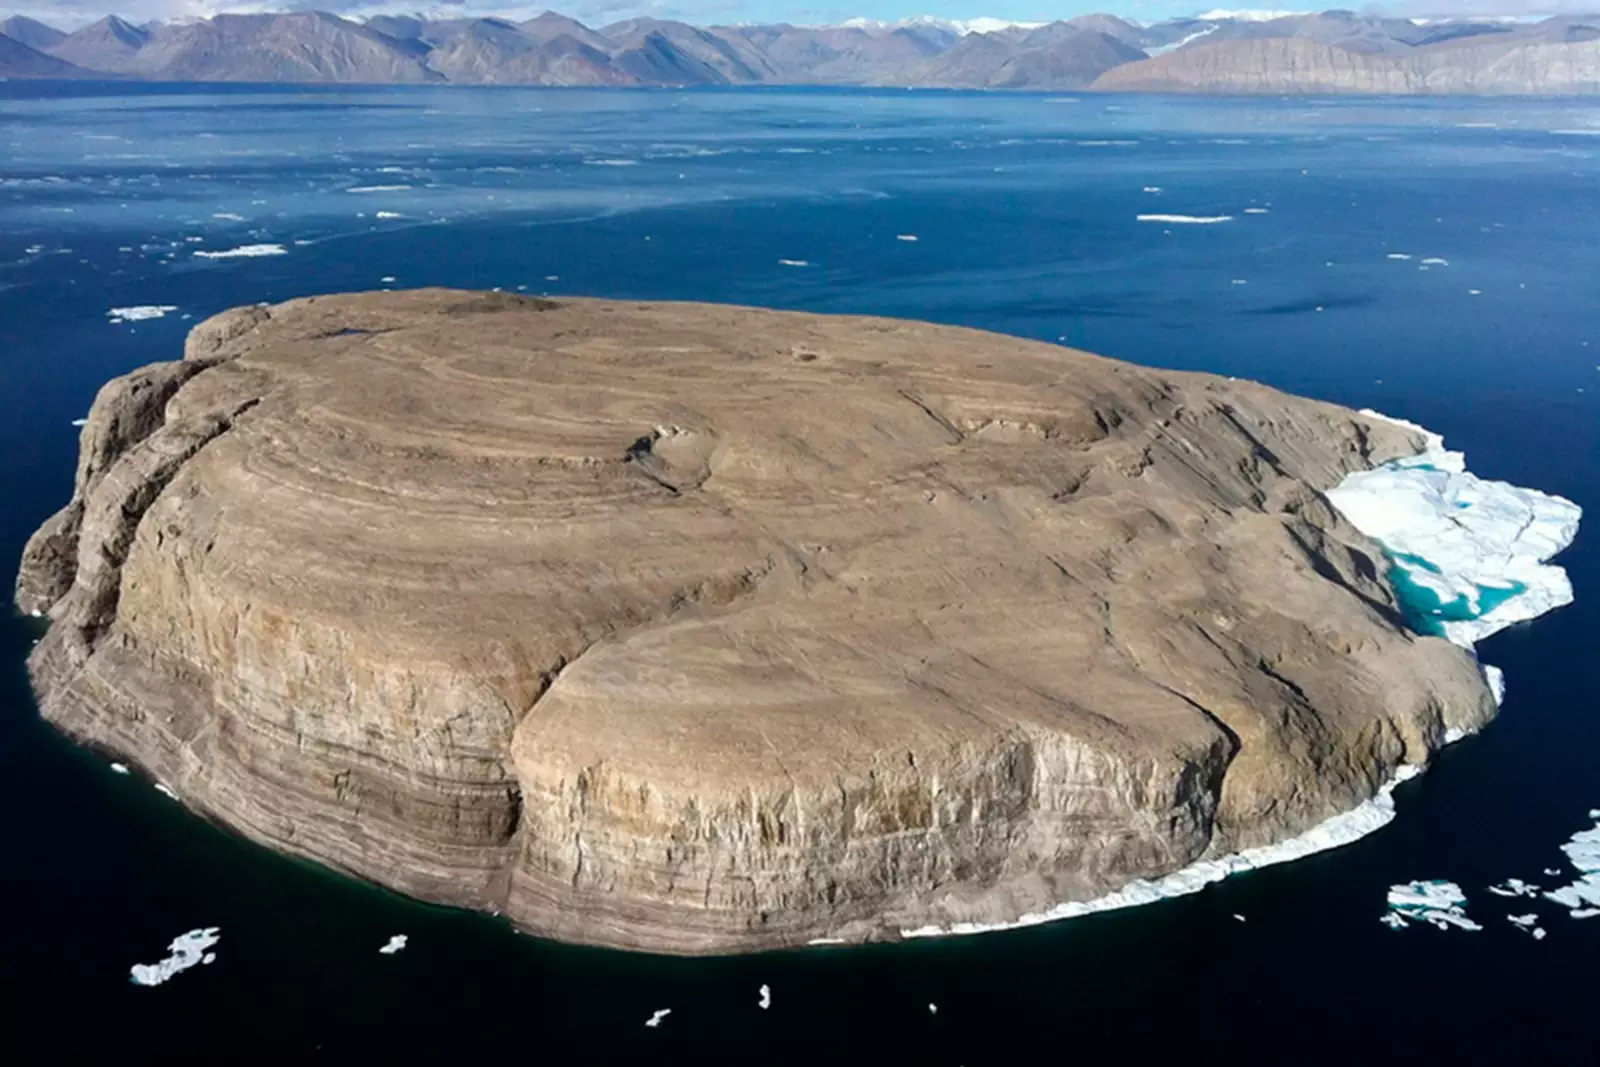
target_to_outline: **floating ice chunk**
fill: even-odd
[[[919,239],[917,235],[911,234],[899,234],[896,239],[903,242],[917,242]]]
[[[1522,915],[1507,915],[1507,921],[1528,933],[1536,940],[1542,940],[1545,936],[1546,932],[1537,925],[1538,917],[1535,912]]]
[[[1244,214],[1255,215],[1262,215],[1270,213],[1268,208],[1258,207],[1250,207],[1244,209]]]
[[[87,424],[87,418],[79,418],[71,421],[71,426],[81,428]]]
[[[600,166],[625,167],[638,165],[638,161],[633,159],[617,158],[608,158],[604,159],[586,159],[582,162],[587,165]]]
[[[779,259],[778,262],[781,265],[793,267],[806,267],[810,265],[808,261],[803,260],[785,259]]]
[[[380,280],[381,283],[393,283],[397,280],[395,276],[383,276]]]
[[[930,1002],[927,1006],[928,1012],[931,1014],[937,1014],[938,1008],[937,1003]]]
[[[1142,191],[1146,193],[1158,193],[1162,192],[1162,188],[1158,186],[1144,186]]]
[[[351,194],[363,194],[397,192],[407,191],[411,189],[411,185],[401,184],[392,184],[388,185],[374,185],[350,187],[344,191]]]
[[[127,775],[130,773],[129,769],[126,765],[119,762],[114,762],[110,764],[110,769],[115,773],[122,775]]]
[[[165,305],[143,305],[108,309],[107,313],[110,323],[126,323],[159,319],[171,312],[177,310],[177,306]]]
[[[397,934],[390,937],[384,945],[378,950],[380,954],[391,955],[396,954],[405,948],[408,942],[408,936],[404,934]]]
[[[241,222],[245,220],[244,216],[229,212],[213,213],[213,219],[224,221],[237,221]]]
[[[1593,828],[1577,833],[1561,848],[1572,865],[1581,875],[1570,884],[1544,894],[1546,898],[1567,907],[1575,918],[1586,918],[1600,913],[1600,813],[1591,812],[1590,816],[1596,823]]]
[[[1482,295],[1482,290],[1478,289],[1469,289],[1468,292],[1469,295]]]
[[[1540,891],[1538,886],[1517,878],[1508,878],[1504,883],[1488,887],[1488,891],[1493,894],[1505,897],[1528,897],[1537,896]]]
[[[154,964],[137,964],[130,968],[131,981],[136,985],[153,986],[161,984],[183,971],[200,964],[208,964],[214,961],[215,955],[207,951],[220,941],[220,928],[212,927],[192,930],[178,936],[168,945],[169,955]]]
[[[199,250],[193,253],[195,257],[209,259],[249,258],[280,255],[286,254],[286,249],[280,244],[263,243],[243,246],[232,249],[220,251],[207,251]]]
[[[1196,216],[1177,214],[1138,214],[1136,220],[1142,222],[1152,222],[1178,224],[1214,224],[1232,221],[1233,216],[1229,215],[1207,216]]]
[[[402,219],[406,216],[400,213],[391,211],[379,211],[374,214],[377,219],[386,220]]]
[[[665,1018],[671,1014],[672,1009],[657,1009],[645,1023],[646,1027],[654,1028],[658,1027]]]
[[[158,782],[153,786],[157,791],[170,799],[177,800],[181,799],[173,790],[163,783]]]
[[[1409,922],[1426,922],[1440,929],[1457,928],[1470,931],[1482,930],[1482,926],[1468,918],[1464,910],[1466,896],[1455,883],[1439,880],[1423,880],[1392,886],[1387,895],[1389,912],[1384,921],[1394,929],[1401,929]],[[1399,918],[1398,924],[1387,916]]]
[[[1449,266],[1448,260],[1437,257],[1430,257],[1420,260],[1421,264],[1425,266]]]
[[[764,984],[759,987],[759,997],[758,1006],[764,1010],[769,1009],[771,1005],[771,991],[769,985]]]
[[[1235,912],[1232,916],[1235,920],[1241,923],[1245,923],[1247,920],[1245,916]]]
[[[1393,564],[1390,577],[1414,624],[1466,648],[1494,632],[1572,602],[1573,592],[1565,571],[1545,562],[1569,545],[1576,535],[1582,509],[1564,498],[1499,482],[1480,479],[1466,470],[1463,454],[1444,450],[1442,438],[1410,423],[1399,423],[1425,436],[1426,449],[1420,454],[1349,475],[1326,496],[1350,523],[1382,545]],[[1398,422],[1369,410],[1366,416]]]
[[[1390,260],[1401,261],[1408,261],[1414,258],[1411,254],[1399,253],[1387,253],[1386,258]]]
[[[1391,822],[1395,815],[1393,789],[1422,772],[1419,765],[1401,765],[1374,797],[1348,811],[1330,818],[1293,838],[1227,856],[1198,862],[1159,878],[1136,880],[1118,890],[1096,899],[1063,903],[1044,912],[1027,914],[1007,923],[958,922],[946,926],[932,925],[900,931],[903,938],[972,934],[994,930],[1020,928],[1192,894],[1231,875],[1297,859],[1351,843]]]

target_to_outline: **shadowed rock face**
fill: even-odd
[[[433,290],[309,299],[224,313],[193,331],[184,360],[141,369],[104,387],[84,429],[75,496],[28,544],[17,601],[54,621],[30,663],[44,715],[70,733],[136,761],[194,806],[257,840],[434,901],[501,912],[526,929],[561,939],[672,952],[746,951],[829,937],[864,939],[930,922],[1003,920],[1297,832],[1368,797],[1399,763],[1424,761],[1448,729],[1478,726],[1494,709],[1471,658],[1443,641],[1403,631],[1373,546],[1335,516],[1318,490],[1419,444],[1398,428],[1245,382],[1143,369],[1053,346],[930,324],[684,304],[631,304]]]

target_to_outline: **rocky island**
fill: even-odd
[[[29,663],[43,715],[68,733],[134,763],[196,809],[258,841],[430,901],[501,913],[522,929],[563,940],[673,953],[732,952],[1009,921],[1297,835],[1371,799],[1398,773],[1494,715],[1495,699],[1471,651],[1406,625],[1379,547],[1342,518],[1324,494],[1349,476],[1429,447],[1419,432],[1244,381],[1140,368],[1043,343],[912,322],[673,303],[641,304],[432,290],[314,298],[228,311],[193,330],[182,360],[137,369],[103,387],[83,428],[74,496],[27,544],[17,604],[52,621]]]

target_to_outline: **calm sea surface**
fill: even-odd
[[[106,377],[176,355],[192,322],[229,306],[328,291],[445,284],[555,294],[706,300],[923,318],[1063,342],[1140,363],[1219,372],[1416,420],[1444,434],[1479,474],[1564,494],[1600,516],[1600,107],[1549,101],[1206,100],[845,91],[292,90],[0,86],[0,563],[8,577],[27,534],[69,495],[79,418]],[[425,907],[251,847],[56,736],[39,721],[23,678],[31,623],[0,622],[0,1006],[0,1059],[7,1063],[332,1061],[673,1062],[1103,1063],[1108,1062],[1596,1062],[1600,921],[1578,922],[1557,906],[1485,894],[1508,875],[1553,885],[1570,877],[1558,848],[1600,804],[1600,555],[1592,528],[1562,558],[1577,588],[1576,605],[1491,639],[1479,651],[1509,676],[1503,717],[1398,792],[1398,820],[1355,845],[1146,908],[981,938],[719,960],[672,960],[562,947],[514,933],[497,920]],[[1388,886],[1422,877],[1459,882],[1482,933],[1380,926]],[[158,960],[178,932],[219,925],[218,960],[151,990],[128,983],[129,965]],[[174,306],[162,319],[113,324],[109,308]],[[1536,942],[1504,916],[1538,911],[1549,937]],[[1136,221],[1140,213],[1233,218],[1208,224]],[[282,245],[281,256],[202,257],[249,245]],[[392,957],[375,949],[401,931],[411,945]],[[659,1007],[673,1012],[656,1030],[642,1024]]]

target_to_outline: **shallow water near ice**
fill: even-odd
[[[225,306],[321,291],[445,284],[567,294],[708,300],[925,318],[1066,343],[1137,362],[1238,376],[1419,422],[1465,453],[1474,474],[1593,505],[1600,500],[1600,140],[1551,132],[1600,128],[1600,107],[1561,102],[1193,100],[849,91],[641,92],[100,87],[0,84],[0,487],[0,557],[11,567],[28,532],[69,494],[79,420],[105,377],[177,353],[192,322]],[[967,1064],[1123,1055],[1191,1057],[1225,1026],[1232,1062],[1366,1062],[1588,1062],[1600,926],[1544,895],[1583,879],[1600,788],[1599,559],[1586,529],[1561,556],[1576,602],[1483,640],[1478,652],[1508,678],[1502,717],[1393,792],[1394,819],[1346,847],[1233,877],[1177,899],[1007,933],[723,960],[671,960],[557,946],[509,932],[501,921],[425,907],[244,844],[38,723],[20,666],[38,624],[8,619],[0,727],[0,810],[9,844],[0,931],[1,1052],[35,1047],[33,1028],[74,1009],[95,1025],[48,1028],[57,1060],[216,1061],[218,1050],[363,1062],[483,1054],[573,1062],[866,1060]],[[1380,926],[1391,886],[1435,881],[1458,885],[1481,932]],[[226,928],[215,960],[150,989],[129,982],[131,965],[157,960],[178,931]],[[1403,1003],[1382,1001],[1373,976],[1407,975]],[[113,320],[107,309],[175,308],[163,316]],[[1140,215],[1230,220],[1213,224],[1140,222]],[[1542,941],[1511,919],[1533,913]],[[402,930],[404,951],[379,953]]]

